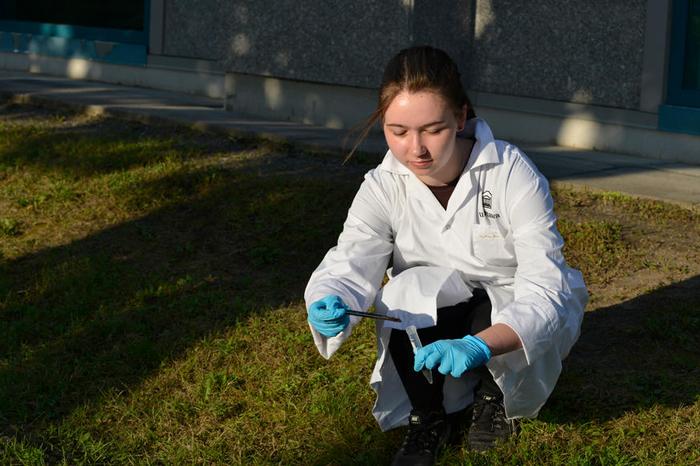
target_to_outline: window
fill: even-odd
[[[700,107],[700,0],[678,0],[673,2],[672,31],[668,88],[668,104],[677,105],[689,107]]]
[[[666,105],[659,106],[659,129],[674,132],[680,132],[700,135],[700,0],[673,0],[672,18]]]
[[[144,31],[144,0],[19,0],[3,0],[0,10],[0,20],[60,24],[101,28],[122,29]]]
[[[34,55],[84,59],[134,65],[145,65],[147,60],[149,0],[0,0],[0,51]]]

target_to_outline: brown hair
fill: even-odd
[[[367,136],[374,124],[383,119],[385,112],[396,96],[404,91],[414,93],[422,91],[432,91],[443,97],[454,111],[456,117],[461,118],[463,105],[467,104],[467,120],[476,117],[470,101],[462,85],[459,71],[457,66],[447,53],[442,50],[428,46],[417,46],[403,49],[390,60],[385,68],[380,88],[377,108],[359,128],[360,134],[346,159],[350,158]]]

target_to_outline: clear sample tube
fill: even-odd
[[[410,342],[414,352],[414,355],[422,346],[416,327],[413,325],[411,325],[405,328]],[[433,382],[432,374],[431,370],[425,368],[421,371],[429,383],[432,384]]]

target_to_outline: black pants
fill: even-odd
[[[413,351],[407,335],[405,331],[393,329],[389,340],[389,350],[403,385],[414,410],[425,412],[438,411],[443,409],[443,387],[445,378],[437,369],[432,370],[433,378],[433,384],[429,384],[422,373],[414,371],[413,367],[414,361]],[[454,306],[437,309],[437,326],[419,329],[418,333],[423,345],[442,339],[458,339],[470,334],[474,335],[490,326],[491,304],[484,290],[476,289],[469,301]],[[487,368],[483,366],[472,371],[481,379],[476,390],[497,396],[501,396],[501,392]]]

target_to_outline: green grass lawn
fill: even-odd
[[[401,430],[381,434],[370,414],[373,398],[368,382],[375,355],[374,324],[365,321],[330,362],[316,353],[306,322],[302,295],[308,276],[335,241],[362,174],[380,160],[368,154],[342,166],[343,154],[317,152],[262,140],[205,134],[170,126],[155,126],[1,102],[0,119],[0,464],[376,464],[388,461],[402,439]],[[537,419],[523,422],[522,435],[486,454],[472,453],[459,443],[441,455],[442,464],[698,464],[700,452],[700,215],[682,208],[612,193],[585,192],[557,187],[555,194],[568,261],[583,272],[593,294],[579,342],[568,359],[559,385]]]

